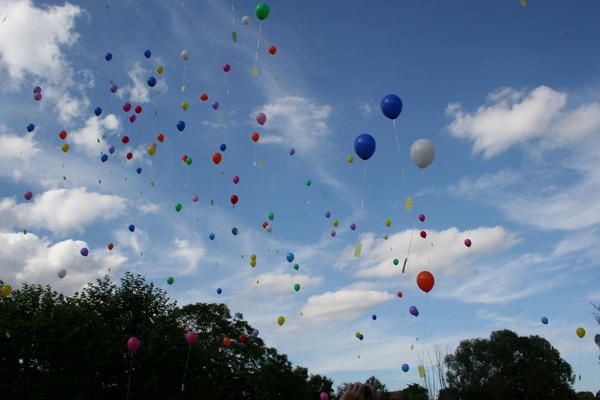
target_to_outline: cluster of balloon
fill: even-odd
[[[417,276],[416,281],[419,288],[426,293],[428,293],[433,289],[435,281],[433,274],[428,271],[421,271]]]
[[[435,156],[435,148],[433,144],[430,140],[426,139],[418,139],[412,144],[410,151],[410,157],[413,163],[418,167],[422,169],[426,168],[434,162]]]
[[[357,155],[363,160],[367,160],[371,158],[375,152],[376,148],[376,143],[374,138],[369,134],[365,133],[360,135],[355,139],[354,144],[354,148]]]
[[[286,320],[284,316],[280,316],[277,318],[277,322],[279,326],[285,325],[284,324]]]
[[[409,311],[410,314],[416,317],[420,316],[419,315],[419,312],[416,306],[412,305],[414,306],[410,306]]]
[[[356,333],[355,331],[355,337],[360,340],[362,341],[364,338],[363,334],[357,331]]]
[[[35,101],[40,101],[42,98],[42,89],[40,86],[36,86],[33,90],[33,97]]]

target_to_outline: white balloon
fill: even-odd
[[[251,21],[249,16],[243,16],[242,19],[242,23],[244,26],[248,26],[250,25],[250,21]]]
[[[419,139],[412,144],[410,151],[410,157],[413,163],[418,167],[423,169],[429,166],[434,161],[435,157],[435,148],[433,144],[430,140],[426,139]]]
[[[57,276],[61,279],[62,279],[66,276],[67,272],[65,269],[62,269],[58,271]]]
[[[183,50],[181,53],[181,58],[185,61],[187,61],[189,58],[189,51],[187,50]]]

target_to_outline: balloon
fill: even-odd
[[[291,156],[295,155],[296,151],[295,148],[290,148],[289,153],[290,157]]]
[[[36,93],[35,95],[34,93],[34,97],[33,95],[35,101],[40,101],[42,98],[42,94],[40,93]],[[115,90],[116,92],[116,89]]]
[[[306,186],[311,186],[312,185],[312,181],[311,180],[307,180],[306,182]]]
[[[256,116],[256,120],[259,125],[263,125],[266,123],[267,117],[263,112],[259,112]]]
[[[409,365],[405,363],[401,365],[403,366],[401,367],[403,372],[405,372],[405,373],[409,371]]]
[[[122,108],[124,112],[129,112],[131,110],[132,106],[130,103],[127,102],[123,104]]]
[[[231,66],[228,64],[224,64],[223,67],[223,71],[225,72],[229,72],[231,70]]]
[[[320,395],[320,400],[329,400],[329,397],[328,393],[325,392],[321,392]]]
[[[221,288],[217,288],[216,292],[218,293],[216,294],[220,294],[218,295],[222,294],[222,289]]]
[[[579,338],[583,338],[585,336],[586,332],[586,330],[582,327],[578,327],[576,330],[576,334]]]
[[[114,146],[110,146],[109,148],[109,152],[110,154],[114,154],[115,150],[115,147]]]
[[[255,10],[256,16],[259,20],[264,20],[269,16],[270,10],[269,6],[265,3],[261,3],[257,5]]]
[[[428,271],[421,271],[417,276],[416,280],[418,287],[422,290],[427,293],[431,291],[434,286],[435,280],[433,274],[432,274]]]
[[[148,154],[151,156],[153,156],[156,152],[156,147],[154,146],[149,146],[147,150]]]
[[[361,333],[357,331],[356,333],[355,331],[355,336],[356,338],[360,338],[361,334]]]
[[[331,214],[331,213],[330,211],[326,211],[324,215],[325,215],[326,218],[330,218]]]
[[[175,206],[175,210],[178,212],[180,212],[182,209],[182,205],[181,203],[177,203]]]
[[[123,136],[122,139],[122,143],[127,144],[129,141],[129,137],[127,136]]]
[[[272,55],[275,55],[277,52],[277,47],[273,45],[272,45],[268,48],[268,52]]]
[[[128,228],[130,232],[134,232],[135,230],[135,225],[131,224],[128,226]]]
[[[202,93],[200,97],[201,101],[207,101],[208,99],[208,95],[206,93]]]
[[[222,152],[226,151],[227,147],[226,144],[222,144],[220,145],[220,149]]]
[[[184,111],[188,110],[189,106],[189,103],[186,101],[185,101],[181,103],[181,107]]]
[[[224,346],[228,346],[226,347],[230,346],[231,342],[232,341],[228,338],[226,336],[223,340],[223,342]]]
[[[27,201],[31,200],[33,195],[32,192],[28,191],[24,193],[24,197]]]
[[[392,222],[390,221],[392,220],[388,219],[385,221],[385,226],[389,228],[390,227]]]
[[[279,326],[282,326],[285,322],[285,317],[283,316],[279,316],[277,319],[277,324],[278,322]]]
[[[396,266],[399,264],[399,260],[396,258],[393,260],[393,264]]]
[[[96,107],[94,111],[94,112],[96,116],[100,116],[102,113],[102,108],[100,107]]]
[[[297,292],[300,291],[301,287],[302,286],[298,283],[297,282],[294,286],[294,290]]]
[[[186,164],[189,165],[191,165],[193,161],[191,157],[188,157],[186,160]]]
[[[137,117],[136,116],[135,114],[131,115],[130,115],[129,119],[130,123],[131,123],[135,122]]]
[[[190,346],[196,343],[198,339],[198,335],[197,333],[192,331],[188,331],[185,335],[185,339],[186,341]]]
[[[410,305],[409,312],[410,314],[416,317],[419,315],[419,312],[415,305],[411,306]]]
[[[235,237],[236,236],[240,233],[239,232],[238,228],[234,227],[232,229],[232,233]]]
[[[413,201],[411,196],[407,196],[405,199],[405,207],[409,212],[412,208],[413,206]]]
[[[185,61],[187,61],[189,58],[189,51],[187,50],[183,50],[182,52],[181,50],[180,57]]]
[[[254,337],[258,337],[259,333],[259,330],[258,329],[254,329],[252,332],[252,336]]]
[[[246,342],[247,338],[245,335],[241,334],[240,334],[238,338],[238,341],[242,344]]]
[[[58,135],[61,140],[65,140],[66,139],[68,135],[66,131],[62,130],[61,130]]]
[[[354,157],[351,155],[349,155],[346,159],[347,163],[352,164],[354,160]]]
[[[199,196],[197,195],[193,195],[192,197],[192,201],[194,202],[198,202],[199,200]]]
[[[156,86],[157,82],[156,78],[155,78],[151,76],[151,77],[148,78],[147,83],[149,87],[153,87]]]
[[[165,135],[163,133],[159,133],[157,136],[157,140],[162,143],[165,139]]]
[[[332,225],[337,228],[339,224],[339,222],[337,219],[332,221]]]
[[[397,297],[400,298],[404,297],[403,296],[403,292],[399,291],[397,293]]]
[[[330,233],[331,238],[332,237],[335,237],[336,235],[336,231],[334,230],[333,229]]]
[[[222,160],[222,156],[221,153],[217,152],[216,152],[212,155],[212,159],[213,163],[218,165]]]
[[[133,158],[133,153],[129,152],[128,152],[126,156],[127,159],[130,160]]]
[[[156,72],[160,75],[164,72],[164,68],[161,64],[161,66],[159,66],[156,68]]]
[[[370,135],[365,133],[360,135],[355,139],[354,144],[355,151],[358,156],[363,160],[367,160],[372,157],[375,152],[376,148],[376,143],[374,138]]]
[[[57,276],[61,279],[62,279],[66,276],[67,272],[65,269],[60,269],[57,274]]]
[[[186,126],[185,122],[183,121],[178,121],[177,125],[176,126],[177,128],[180,132],[184,130]]]
[[[118,86],[116,84],[112,84],[110,87],[110,92],[112,93],[116,93],[118,89]]]
[[[68,143],[63,143],[61,146],[62,151],[66,153],[67,152],[69,151],[70,147]]]
[[[110,250],[113,250],[114,246],[114,244],[112,243],[108,243],[107,247],[109,251]]]
[[[133,336],[129,338],[127,342],[127,347],[130,352],[135,352],[139,349],[140,345],[141,344],[139,339]]]
[[[356,231],[356,225],[355,223],[351,223],[350,225],[350,229],[354,231],[355,229]]]
[[[230,203],[231,201],[232,205],[234,205],[238,203],[239,199],[237,195],[232,195],[230,198]]]
[[[146,49],[144,53],[144,56],[149,59],[151,56],[151,50],[147,49]]]
[[[251,140],[254,142],[258,142],[260,138],[260,137],[259,133],[255,132],[251,135]]]
[[[430,140],[426,139],[419,139],[412,144],[410,151],[410,157],[413,163],[418,167],[422,169],[426,168],[434,161],[435,157],[435,148],[433,144]]]
[[[420,237],[424,239],[428,236],[427,235],[426,231],[421,231],[420,233]]]
[[[112,53],[108,52],[105,55],[105,60],[107,61],[111,61],[113,57]]]
[[[106,162],[108,159],[108,155],[106,154],[102,154],[101,157],[101,162]]]
[[[294,258],[294,254],[290,252],[286,255],[286,259],[289,263],[293,262]]]
[[[26,129],[27,129],[28,132],[32,132],[35,128],[35,125],[31,123],[29,124],[28,124]]]
[[[464,241],[464,245],[467,247],[471,247],[472,243],[470,239],[465,239]]]
[[[216,110],[219,108],[219,102],[215,101],[216,102],[213,102],[212,107],[215,111]]]
[[[372,320],[376,320],[377,318],[378,317],[374,314],[371,316]]]
[[[382,99],[381,104],[381,110],[384,115],[388,118],[393,120],[397,118],[401,114],[402,110],[403,104],[401,100],[398,96],[393,94],[389,94]]]
[[[11,285],[7,284],[3,284],[0,289],[0,296],[5,297],[6,297],[10,296],[12,292],[12,288]]]
[[[548,323],[549,322],[547,317],[543,316],[541,319],[542,324],[547,325]]]
[[[210,233],[209,235],[209,239],[212,240],[216,239],[215,238],[215,234],[214,233]]]
[[[174,282],[174,278],[172,277],[168,277],[166,281],[168,283],[166,284],[172,285]]]
[[[80,249],[80,253],[82,256],[87,257],[89,254],[89,250],[86,248],[84,247]]]
[[[420,222],[424,222],[426,218],[424,214],[420,214],[418,217],[418,219]]]
[[[295,263],[293,266],[293,267],[295,270],[299,270],[299,264]]]
[[[238,184],[240,180],[239,176],[234,176],[232,180],[234,184]]]

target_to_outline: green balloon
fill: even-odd
[[[259,3],[256,7],[256,17],[260,20],[264,20],[269,16],[270,10],[269,6],[265,3]]]
[[[170,285],[172,285],[174,282],[174,278],[172,277],[168,277],[167,279],[167,283]]]
[[[399,260],[398,259],[394,259],[393,262],[393,264],[397,266],[399,264]]]
[[[175,209],[178,213],[179,212],[182,210],[182,205],[181,203],[177,203],[175,207]]]
[[[299,269],[299,264],[295,263],[293,266],[294,269],[297,270]]]
[[[269,213],[268,215],[268,219],[272,221],[273,219],[274,221],[274,215],[273,213]]]
[[[189,157],[186,159],[186,163],[187,165],[191,165],[192,163],[192,161],[191,157]]]
[[[301,288],[300,284],[296,283],[294,286],[294,289],[297,293]]]
[[[306,186],[311,186],[312,182],[313,181],[309,180],[306,182]]]

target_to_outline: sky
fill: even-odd
[[[255,3],[244,0],[43,2],[24,0],[0,0],[0,279],[16,287],[24,282],[48,284],[68,294],[106,273],[117,279],[127,270],[143,274],[179,303],[223,301],[261,331],[261,337],[311,372],[329,375],[338,384],[375,375],[392,389],[420,380],[417,365],[428,366],[435,351],[452,352],[462,339],[486,337],[496,329],[547,338],[574,368],[577,389],[597,391],[600,371],[591,302],[600,303],[600,140],[600,53],[598,49],[600,2],[586,0],[571,4],[560,0],[530,1],[524,9],[517,1],[382,1],[376,3],[271,0],[269,17],[261,22],[254,16]],[[423,171],[412,164],[408,151],[418,138],[431,139],[437,151],[434,163]],[[354,155],[353,140],[361,133],[370,133],[378,143],[374,156],[365,162]],[[394,124],[380,113],[380,99],[392,93],[402,97],[403,111]],[[416,286],[415,276],[425,269],[435,275],[435,287],[427,295]],[[122,107],[126,102],[143,107],[134,123]],[[219,166],[210,158],[226,144]],[[254,115],[264,111],[268,121],[260,127]],[[42,87],[42,101],[33,100],[33,87]],[[576,327],[587,329],[583,340],[575,336]],[[416,318],[407,311],[414,304],[421,313]],[[413,210],[405,209],[406,196],[413,198]],[[146,82],[151,75],[159,82],[152,88]],[[189,166],[180,161],[185,154],[194,161]],[[282,327],[275,322],[280,314],[287,319]],[[69,133],[65,141],[57,137],[61,129]],[[285,257],[291,251],[298,270]],[[361,256],[355,257],[355,245],[362,244]],[[253,131],[261,134],[258,143],[251,140]],[[256,267],[250,267],[250,255],[256,254]],[[182,132],[176,129],[179,120],[187,124]],[[242,16],[250,16],[250,25],[242,25]],[[153,142],[157,154],[147,154]]]

